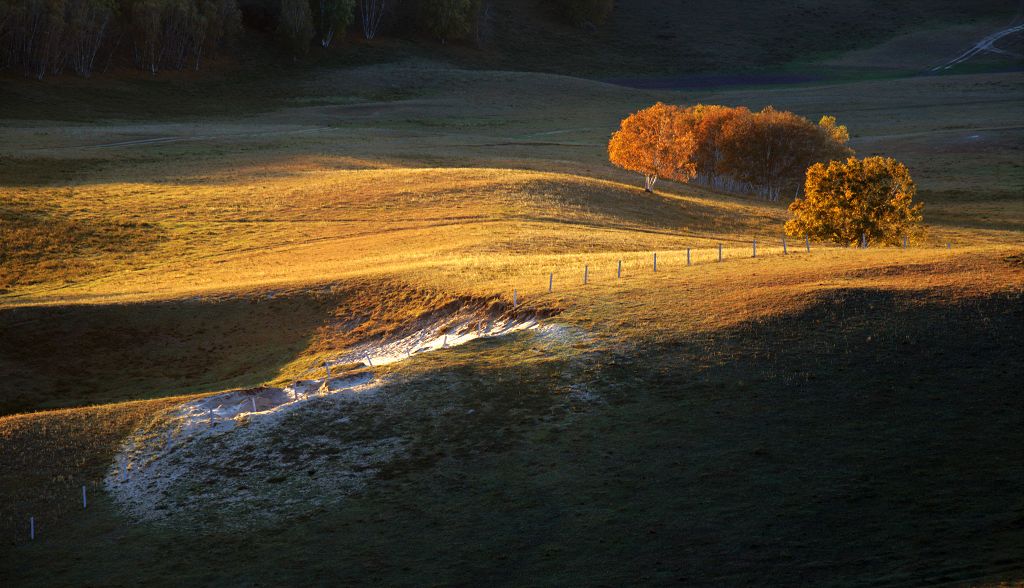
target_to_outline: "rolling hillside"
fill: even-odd
[[[315,576],[326,584],[426,585],[645,584],[986,584],[1022,578],[1022,399],[1009,384],[1021,378],[1023,169],[1019,107],[1024,74],[1007,72],[720,89],[637,89],[557,74],[471,69],[417,59],[342,69],[318,66],[264,78],[116,80],[48,86],[4,85],[15,106],[0,123],[0,374],[0,576],[16,585],[291,585]],[[855,249],[781,240],[786,205],[666,182],[647,195],[636,177],[606,164],[607,137],[623,116],[657,100],[786,107],[808,117],[836,114],[860,154],[887,153],[906,161],[919,185],[928,231],[908,248]],[[867,10],[859,2],[825,15],[794,1],[778,12],[752,2],[734,43],[702,62],[700,35],[666,37],[644,71],[657,74],[688,55],[703,69],[789,64],[822,37],[780,42],[763,31],[805,13],[828,24]],[[521,49],[524,69],[553,54],[555,72],[589,60],[620,73],[652,54],[632,17],[619,20],[615,53],[563,51],[581,32],[535,29],[550,42]],[[914,28],[991,16],[1006,3],[947,3],[907,11],[876,30],[848,27],[866,42]],[[376,352],[450,322],[453,339],[509,320],[539,321],[539,327],[420,352],[419,339],[385,365]],[[715,7],[682,2],[665,9],[667,24],[693,13],[726,27]],[[214,414],[228,398],[244,398],[238,415]],[[487,64],[512,64],[512,53],[496,49]],[[391,45],[398,56],[419,41]]]

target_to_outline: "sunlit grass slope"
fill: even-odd
[[[469,584],[545,577],[585,583],[643,584],[703,578],[718,584],[756,584],[767,573],[791,582],[916,583],[1012,578],[1021,568],[1010,547],[1019,540],[1020,398],[1006,391],[1020,377],[1021,181],[1015,104],[1024,76],[1013,74],[664,96],[555,76],[459,71],[427,63],[327,73],[295,84],[286,108],[252,118],[81,124],[5,121],[0,170],[0,372],[3,490],[1,576],[42,583],[270,582],[290,585],[314,569],[337,583]],[[128,524],[96,488],[122,437],[189,395],[305,378],[355,343],[413,331],[424,316],[462,305],[549,316],[573,334],[560,348],[542,348],[527,334],[473,343],[380,368],[397,403],[343,428],[337,415],[282,432],[280,443],[304,447],[326,434],[348,443],[380,435],[405,435],[411,450],[344,507],[232,536]],[[906,158],[920,186],[929,232],[909,248],[851,249],[781,240],[785,206],[666,182],[657,194],[644,194],[635,178],[606,165],[607,134],[625,113],[656,100],[785,106],[808,116],[832,113],[851,126],[858,149]],[[29,511],[40,520],[40,541],[28,545],[23,528]],[[94,490],[94,511],[75,510],[81,483]],[[118,568],[115,557],[146,564]]]
[[[335,171],[310,170],[297,167],[254,182],[92,184],[72,190],[19,189],[7,204],[34,233],[22,240],[20,227],[11,233],[12,259],[5,265],[4,284],[13,300],[42,302],[90,297],[172,296],[250,287],[322,282],[360,275],[443,272],[449,278],[469,267],[501,264],[503,259],[555,254],[709,246],[721,239],[731,242],[776,232],[783,212],[739,200],[647,195],[630,185],[562,174],[496,169],[409,168]],[[73,220],[82,230],[46,222],[55,215]],[[52,211],[44,215],[33,208],[42,199]],[[121,228],[109,235],[101,233],[107,225]],[[472,286],[472,273],[459,286]]]

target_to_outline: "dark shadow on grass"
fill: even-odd
[[[1024,406],[1016,385],[1024,376],[1021,327],[1024,307],[1017,293],[959,300],[947,291],[891,292],[849,290],[829,292],[805,311],[702,336],[601,345],[549,356],[526,334],[413,359],[392,384],[389,409],[326,415],[297,422],[296,443],[311,443],[321,434],[357,439],[397,435],[409,440],[408,454],[382,471],[363,493],[290,520],[262,521],[252,533],[198,533],[125,523],[104,503],[43,543],[14,545],[0,565],[12,580],[51,584],[186,582],[295,584],[312,574],[338,584],[426,585],[870,585],[973,584],[1017,578],[1024,570],[1018,547],[1024,542],[1024,504],[1018,491],[1024,481]],[[599,399],[582,405],[562,401],[583,390]],[[44,565],[52,561],[83,562],[75,565]]]
[[[303,351],[328,314],[329,301],[305,294],[274,297],[252,297],[217,300],[191,300],[127,304],[8,308],[0,311],[0,371],[5,375],[0,384],[0,415],[42,409],[61,408],[167,396],[256,385],[275,376],[280,367]]]

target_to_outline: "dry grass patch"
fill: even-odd
[[[93,184],[73,190],[23,188],[13,191],[19,200],[44,200],[57,218],[74,218],[98,227],[113,220],[146,224],[165,237],[158,245],[125,261],[126,251],[115,251],[82,268],[89,282],[60,289],[59,298],[93,294],[174,296],[180,294],[290,283],[297,284],[384,272],[400,275],[405,267],[442,258],[457,260],[483,254],[528,254],[663,246],[697,235],[752,233],[783,220],[781,209],[762,207],[736,199],[673,195],[644,195],[634,186],[564,174],[518,170],[459,168],[405,168],[377,170],[286,169],[279,175],[243,181],[200,183]],[[53,299],[49,291],[65,284],[45,266],[34,266],[34,284],[15,289],[11,298],[20,303]],[[45,250],[45,242],[30,247]]]
[[[153,249],[165,238],[164,233],[150,222],[129,219],[115,213],[105,218],[77,218],[63,214],[50,202],[39,203],[29,198],[6,197],[0,203],[0,293],[41,283],[52,285],[64,285],[92,275],[97,271],[114,264],[131,267],[139,254]],[[68,189],[65,198],[74,198],[74,189]]]

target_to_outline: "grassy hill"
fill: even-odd
[[[667,75],[702,72],[760,72],[811,66],[825,58],[868,47],[918,31],[949,31],[966,25],[1000,27],[1015,18],[1018,7],[1012,2],[992,0],[967,3],[946,0],[938,2],[910,1],[892,5],[865,0],[826,3],[809,0],[790,0],[768,3],[750,0],[729,3],[728,10],[719,2],[704,0],[675,1],[639,0],[618,3],[609,21],[592,32],[557,26],[517,1],[494,1],[493,40],[486,43],[482,59],[488,66],[596,76]],[[945,55],[933,53],[938,48],[929,43],[918,43],[914,50],[933,55],[938,63]],[[960,51],[953,47],[953,58]]]
[[[476,70],[415,61],[338,70],[321,67],[204,96],[176,81],[116,82],[123,117],[102,101],[102,84],[76,95],[62,87],[31,107],[32,86],[7,87],[21,106],[2,123],[0,321],[0,470],[0,575],[15,584],[295,584],[312,574],[334,584],[755,584],[865,584],[980,583],[1021,578],[1021,400],[1009,384],[1021,378],[1021,188],[1019,101],[1024,75],[999,73],[723,90],[637,90],[559,75]],[[849,126],[858,152],[891,154],[909,162],[924,202],[928,233],[910,249],[781,248],[785,206],[671,183],[647,195],[636,178],[606,164],[606,138],[624,114],[657,100],[787,107],[810,117],[830,113]],[[361,404],[318,398],[251,444],[212,451],[185,448],[205,467],[153,500],[195,504],[153,524],[127,517],[101,487],[125,438],[164,432],[168,411],[203,394],[305,378],[364,341],[406,333],[434,314],[483,303],[510,313],[515,289],[519,314],[541,313],[557,331],[481,340],[371,370],[383,385]],[[402,448],[357,491],[309,491],[346,472],[345,451],[394,438]],[[38,522],[38,540],[25,540],[28,515]],[[90,509],[80,509],[81,485],[90,490]],[[222,102],[209,117],[188,110]],[[243,90],[252,94],[236,105],[223,100]],[[137,104],[127,100],[136,87],[147,88]]]

